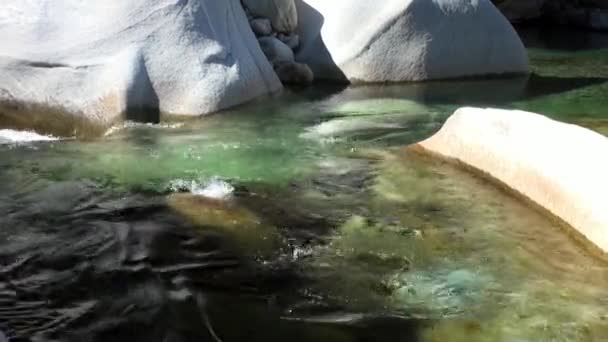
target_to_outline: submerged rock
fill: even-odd
[[[300,135],[304,138],[317,139],[328,137],[344,136],[348,134],[368,132],[373,131],[394,130],[403,128],[403,126],[396,122],[392,122],[383,118],[339,118],[337,119],[333,119],[311,127],[307,128],[306,132]]]
[[[585,237],[604,252],[608,252],[608,204],[604,197],[608,190],[606,178],[608,171],[608,138],[588,129],[555,121],[541,115],[527,112],[493,109],[461,108],[452,115],[438,133],[413,147],[468,166],[502,183],[507,187],[524,196],[574,228],[576,237]]]
[[[489,0],[387,0],[377,1],[363,0],[359,1],[341,0],[304,0],[298,3],[300,47],[296,60],[308,64],[314,72],[317,79],[325,79],[355,82],[380,82],[437,79],[479,75],[529,72],[526,51],[517,34],[510,24]]]
[[[226,234],[230,237],[234,239],[237,244],[237,248],[241,248],[249,252],[260,253],[264,254],[272,252],[278,245],[280,238],[278,232],[275,227],[265,224],[256,214],[234,202],[219,200],[202,196],[183,193],[171,194],[167,199],[167,203],[170,208],[190,221],[194,224],[202,228],[216,231],[222,234]]]
[[[0,122],[16,122],[22,126],[60,131],[63,126],[78,124],[77,130],[88,124],[108,126],[126,116],[148,121],[158,121],[161,113],[184,115],[199,115],[217,111],[281,89],[281,84],[258,46],[239,0],[214,1],[210,0],[178,2],[171,0],[137,0],[125,2],[32,1],[6,0],[0,8],[0,72],[4,76],[0,93]],[[62,127],[55,127],[58,116]]]

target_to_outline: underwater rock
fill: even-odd
[[[302,138],[317,139],[327,137],[332,137],[356,133],[383,130],[396,130],[404,127],[398,123],[388,121],[382,118],[371,119],[369,118],[339,118],[327,121],[311,127],[307,128],[305,133],[301,134]]]
[[[237,242],[237,248],[241,247],[248,251],[260,252],[264,254],[270,252],[277,247],[280,240],[279,234],[276,228],[263,222],[261,218],[251,211],[239,205],[233,201],[224,201],[193,194],[181,193],[177,193],[168,196],[167,201],[167,205],[174,211],[201,228],[216,231],[222,234],[226,234]]]
[[[430,138],[415,145],[411,149],[417,150],[461,163],[499,182],[538,205],[573,228],[575,237],[592,242],[603,252],[608,252],[608,202],[604,199],[608,189],[606,177],[608,170],[608,140],[605,136],[579,126],[558,122],[538,114],[523,111],[473,108],[464,107],[458,110],[449,118],[441,130]]]
[[[27,196],[22,199],[22,205],[26,208],[19,214],[44,217],[48,220],[52,219],[55,215],[67,214],[75,210],[86,208],[89,204],[88,203],[98,190],[96,183],[81,181],[66,181],[64,182],[56,182],[41,190]]]

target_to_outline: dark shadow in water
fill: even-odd
[[[569,51],[591,50],[608,48],[608,32],[596,32],[577,28],[546,24],[540,23],[536,25],[521,25],[516,28],[525,46],[529,48],[539,48],[552,50]]]
[[[349,87],[339,95],[349,100],[361,100],[377,98],[384,98],[407,99],[430,105],[501,105],[519,101],[531,100],[538,97],[562,93],[585,87],[608,82],[608,78],[567,78],[544,76],[533,74],[526,76],[516,77],[434,81],[415,83],[408,83]]]
[[[339,94],[350,86],[345,83],[327,83],[319,82],[310,87],[302,88],[289,88],[285,91],[296,96],[298,101],[321,101],[326,99],[334,95]]]
[[[519,100],[529,100],[535,98],[549,95],[562,93],[594,85],[596,85],[608,82],[608,78],[596,77],[575,77],[571,78],[551,77],[543,76],[532,74],[529,79],[522,99]]]
[[[319,303],[318,296],[304,292],[309,281],[289,258],[274,257],[263,263],[242,254],[229,238],[217,232],[194,227],[168,209],[163,196],[151,195],[108,194],[94,182],[58,182],[29,195],[2,199],[0,230],[0,328],[13,342],[34,339],[48,341],[183,342],[299,341],[415,341],[420,330],[426,328],[431,322],[379,313],[365,316],[349,313],[330,303]],[[298,307],[297,314],[289,314],[288,309]]]

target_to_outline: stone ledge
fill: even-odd
[[[608,203],[605,199],[608,193],[608,141],[606,137],[585,128],[558,122],[535,113],[494,109],[461,108],[452,115],[440,131],[430,138],[410,147],[414,150],[435,156],[459,164],[503,185],[507,189],[525,198],[572,229],[572,235],[604,259],[608,260]]]

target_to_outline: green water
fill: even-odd
[[[197,216],[197,206],[211,205],[185,199],[175,202],[184,220],[202,226],[214,225],[220,233],[229,228],[239,244],[239,224],[246,239],[256,240],[255,229],[279,235],[279,244],[260,243],[267,249],[255,259],[261,264],[286,260],[307,279],[276,292],[288,291],[293,299],[269,309],[244,301],[228,300],[220,288],[209,314],[216,326],[215,333],[226,341],[244,338],[230,331],[228,320],[246,321],[251,335],[278,341],[295,334],[302,340],[357,341],[353,334],[318,326],[338,313],[397,316],[426,322],[415,329],[420,341],[608,341],[608,266],[590,256],[557,225],[493,186],[459,169],[410,154],[401,148],[435,133],[454,109],[464,105],[487,106],[535,111],[608,134],[608,48],[552,49],[532,46],[529,51],[533,72],[529,77],[424,83],[418,84],[292,90],[199,120],[153,126],[133,124],[120,127],[100,140],[0,145],[0,212],[8,215],[3,224],[6,229],[16,221],[21,228],[20,212],[31,212],[31,207],[9,207],[9,203],[48,193],[49,185],[70,182],[91,181],[102,198],[141,196],[163,200],[176,191],[220,180],[235,187],[237,193],[227,208],[213,204],[206,217]],[[265,325],[276,326],[278,337],[265,335]],[[10,251],[21,231],[9,239],[1,233]],[[61,201],[61,195],[51,192],[43,201]],[[305,322],[303,326],[291,327],[292,320]],[[379,335],[368,340],[390,340]],[[227,224],[215,222],[225,217]]]

